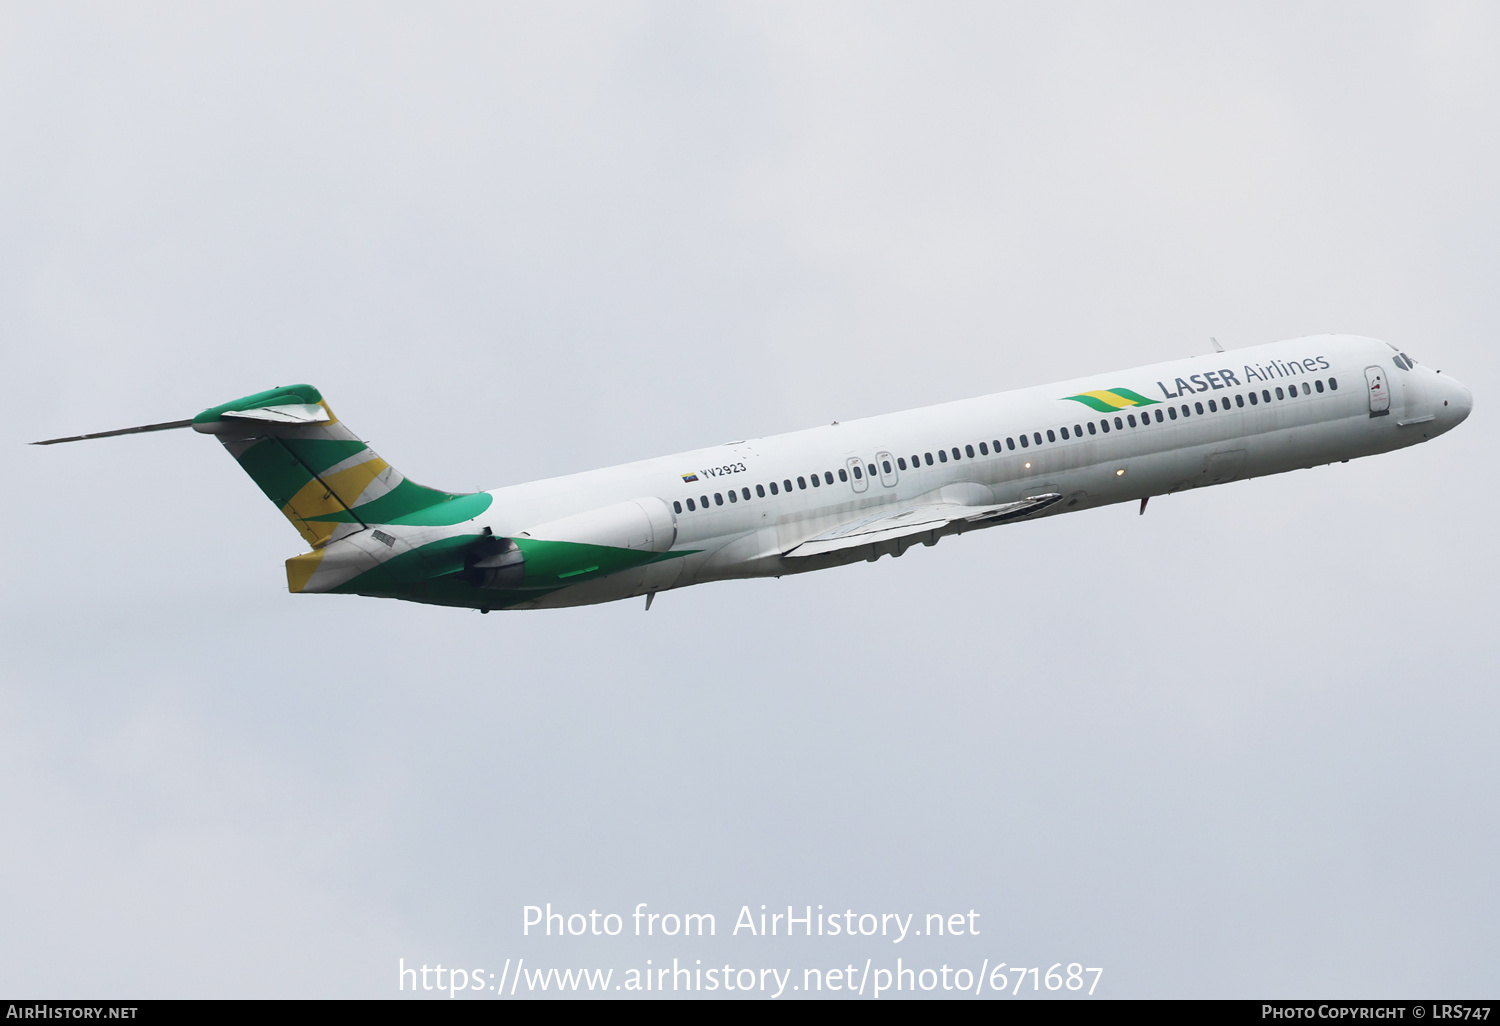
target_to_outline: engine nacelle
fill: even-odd
[[[523,532],[519,537],[591,545],[655,553],[665,552],[675,543],[677,533],[675,516],[665,501],[655,496],[625,501],[538,525]]]
[[[676,517],[663,499],[653,497],[625,501],[540,524],[509,538],[492,538],[474,552],[478,558],[466,568],[466,578],[478,586],[499,589],[553,589],[641,565],[668,551],[677,539]]]

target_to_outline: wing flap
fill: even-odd
[[[1062,497],[1057,493],[1044,493],[1009,503],[980,506],[968,506],[950,503],[941,503],[889,509],[842,524],[804,541],[783,553],[786,558],[806,558],[889,541],[942,529],[955,522],[961,522],[982,525],[1025,516],[1051,505]]]

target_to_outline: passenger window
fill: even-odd
[[[757,484],[755,487],[757,497],[764,498],[766,494],[765,489],[763,485]]]
[[[1020,443],[1023,448],[1030,446],[1029,437],[1023,434],[1020,437]]]
[[[700,495],[700,503],[703,508],[707,510],[709,503],[708,497],[705,495]]]
[[[811,474],[811,483],[814,488],[820,487],[821,483],[820,476],[816,473]]]
[[[1069,431],[1065,426],[1059,429],[1061,437],[1065,440],[1069,439]]]
[[[961,457],[959,449],[957,447],[953,447],[951,451],[954,460],[956,461],[960,459]]]
[[[1164,419],[1162,410],[1159,409],[1155,411],[1155,421],[1158,423],[1162,423]]]
[[[1262,390],[1261,395],[1264,402],[1269,403],[1271,400],[1270,395],[1268,390]]]
[[[1311,386],[1306,382],[1301,383],[1301,390],[1303,395],[1306,396],[1311,394]]]
[[[1034,432],[1033,437],[1035,444],[1040,445],[1042,444],[1042,435],[1038,432]]]
[[[898,469],[904,471],[908,469],[908,466],[905,457],[899,457],[897,460]]]
[[[1101,430],[1105,433],[1108,433],[1110,429],[1110,425],[1108,419],[1103,419],[1099,422]]]
[[[785,492],[790,493],[792,490],[792,485],[790,479],[784,479],[783,484],[783,488]]]
[[[729,502],[734,503],[738,501],[737,494],[735,490],[731,489],[728,493]]]
[[[1181,408],[1183,418],[1189,417],[1190,413],[1190,408],[1184,403]]]
[[[690,511],[694,511],[696,508],[694,501],[691,497],[686,500],[687,509]]]
[[[1253,406],[1258,404],[1259,400],[1256,392],[1252,391],[1247,394],[1251,405]]]
[[[992,440],[993,452],[997,455],[1001,454],[1001,450],[1002,448],[1001,443],[998,439]]]
[[[1208,408],[1209,412],[1217,412],[1217,408],[1215,400],[1212,399],[1208,401]]]
[[[1168,407],[1168,415],[1170,419],[1175,421],[1178,417],[1177,411],[1175,407]]]
[[[824,476],[825,484],[832,485],[834,481],[833,472],[825,472]]]
[[[857,465],[852,468],[855,480],[861,480],[863,476],[861,468]],[[774,482],[773,484],[773,495],[774,493]]]
[[[939,462],[944,463],[948,462],[948,458],[946,450],[941,450],[941,448],[938,452],[938,456]]]
[[[1324,390],[1323,380],[1319,379],[1314,382],[1314,388],[1318,393],[1322,393]]]
[[[1098,433],[1093,422],[1088,422],[1087,427],[1088,433],[1091,435]]]
[[[887,476],[892,473],[892,466],[889,460],[884,460],[881,465],[884,472]]]
[[[1237,407],[1243,408],[1245,404],[1244,401],[1243,396],[1236,394],[1234,398]]]
[[[1075,424],[1073,430],[1075,436],[1081,438],[1083,434],[1083,429],[1081,425]]]
[[[838,472],[838,477],[841,482],[847,483],[848,479],[847,471],[841,468]]]
[[[723,497],[721,493],[715,493],[714,498],[716,506],[717,505],[723,506],[724,502]]]
[[[978,447],[981,455],[988,455],[989,451],[986,442],[981,442]]]
[[[1278,386],[1275,388],[1275,392],[1277,400],[1282,400],[1285,398],[1282,387]]]
[[[1194,405],[1195,412],[1199,415],[1204,415],[1204,405],[1200,402],[1195,402]]]
[[[1014,451],[1016,447],[1014,440],[1008,436],[1006,440],[1006,445],[1007,449]]]
[[[684,511],[680,501],[674,500],[673,503],[673,508],[675,513],[680,514]]]
[[[1330,377],[1328,380],[1328,386],[1330,390],[1337,390],[1338,387],[1336,378]]]
[[[971,459],[975,458],[975,451],[973,445],[965,445],[965,454]]]
[[[769,483],[769,489],[772,496],[779,494],[778,486],[776,482],[773,481]]]
[[[1126,419],[1129,427],[1133,428],[1137,427],[1137,422],[1135,414],[1129,414]]]
[[[929,452],[925,454],[925,463],[929,466],[933,465],[934,460],[933,459],[932,453]]]
[[[1116,429],[1122,430],[1124,426],[1122,421],[1120,417],[1114,417],[1114,425]]]
[[[797,479],[797,483],[799,490],[805,490],[807,487],[806,481],[804,477],[799,476]]]
[[[748,502],[751,498],[751,493],[749,487],[745,487],[741,489],[742,497]]]
[[[866,468],[868,475],[873,479],[878,473],[876,468],[873,464],[869,464]]]
[[[1058,440],[1053,429],[1048,429],[1046,433],[1048,442],[1054,443]]]

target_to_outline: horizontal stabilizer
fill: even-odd
[[[889,509],[837,526],[797,545],[783,554],[787,559],[807,558],[940,530],[956,522],[983,525],[1026,516],[1053,504],[1062,497],[1057,493],[1046,493],[1027,497],[1015,502],[994,505],[968,506],[950,503],[940,503]]]
[[[73,436],[62,437],[29,443],[35,445],[46,445],[139,433],[143,433],[182,428],[191,426],[192,419],[146,425]]]

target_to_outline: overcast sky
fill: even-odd
[[[0,3],[0,464],[6,480],[0,666],[0,993],[12,996],[394,996],[398,964],[644,967],[644,959],[805,968],[861,963],[1104,967],[1100,996],[1476,996],[1499,981],[1495,542],[1500,12],[1493,4],[111,4]],[[286,595],[282,562],[303,544],[214,441],[184,431],[35,450],[30,439],[173,419],[273,385],[310,381],[376,450],[416,481],[456,490],[488,488],[711,444],[1205,352],[1329,330],[1384,337],[1474,389],[1476,413],[1453,434],[1400,453],[1244,483],[979,532],[901,558],[778,580],[716,584],[596,608],[490,615],[361,598]],[[979,912],[980,936],[888,940],[730,936],[741,905],[882,913]],[[521,937],[523,905],[715,913],[719,936],[704,941]]]

